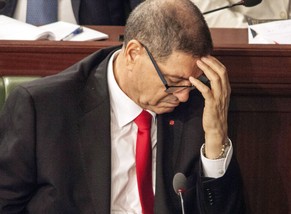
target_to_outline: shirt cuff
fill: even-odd
[[[206,158],[203,154],[202,149],[203,145],[200,150],[203,172],[205,177],[217,178],[222,177],[225,173],[228,167],[232,157],[233,153],[233,148],[232,143],[230,139],[228,139],[229,141],[229,148],[228,150],[225,158],[215,159],[216,160]]]

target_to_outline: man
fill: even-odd
[[[218,60],[209,55],[213,49],[209,30],[199,10],[188,0],[147,0],[136,8],[129,17],[125,31],[125,40],[122,48],[116,47],[101,50],[59,74],[41,79],[18,87],[9,97],[1,114],[0,123],[0,213],[96,213],[100,214],[135,213],[145,213],[170,214],[180,213],[184,206],[185,213],[244,213],[241,178],[237,163],[232,154],[232,146],[227,136],[227,115],[230,91],[226,69]],[[140,128],[136,120],[143,113],[149,115],[152,127],[150,132],[152,158],[150,172],[153,177],[148,177],[146,182],[151,183],[146,195],[140,193],[143,188],[139,186],[137,154],[136,149],[139,145]],[[186,180],[178,180],[183,190],[183,207],[172,185],[173,179],[177,173],[185,174]],[[201,77],[203,72],[210,82],[207,86],[196,78]],[[143,206],[146,202],[151,206]]]
[[[261,3],[253,7],[236,6],[230,9],[226,9],[221,11],[213,12],[215,13],[205,15],[206,20],[210,28],[211,27],[242,28],[246,28],[248,25],[248,19],[251,20],[250,23],[258,23],[267,21],[276,20],[291,19],[291,7],[290,0],[280,0],[275,3],[271,0],[263,0]],[[202,12],[205,12],[211,10],[231,4],[238,3],[238,0],[217,0],[213,1],[197,0],[190,0],[193,2],[199,7]]]
[[[100,0],[58,0],[58,20],[85,25],[124,25],[128,15],[128,13],[141,1],[137,0],[110,0],[106,1]],[[26,10],[28,0],[6,0],[6,6],[1,10],[0,8],[0,14],[2,14],[25,22],[27,13]]]

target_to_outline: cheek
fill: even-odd
[[[158,79],[154,78],[150,79],[149,78],[145,80],[147,81],[143,81],[141,85],[140,86],[140,93],[144,95],[143,96],[149,100],[149,102],[153,102],[162,98],[168,95],[164,92],[165,88],[161,81]]]

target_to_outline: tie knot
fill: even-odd
[[[134,119],[134,121],[137,125],[139,130],[150,129],[151,127],[152,115],[148,112],[144,110]]]

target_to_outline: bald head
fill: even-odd
[[[130,15],[127,21],[125,32],[125,46],[130,40],[135,39],[146,45],[153,54],[156,59],[161,60],[166,59],[174,51],[181,51],[196,56],[204,56],[210,54],[212,50],[212,42],[209,30],[203,16],[197,7],[189,0],[146,0],[137,7]]]

